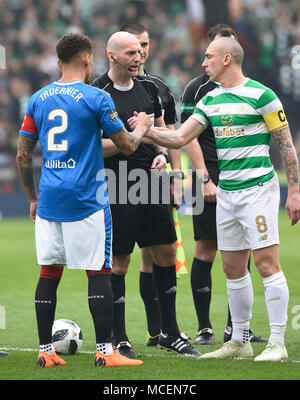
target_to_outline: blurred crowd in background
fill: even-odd
[[[300,0],[139,0],[135,1],[115,0],[0,0],[0,41],[2,56],[5,48],[6,58],[6,69],[0,69],[0,194],[22,190],[17,175],[15,161],[17,134],[22,123],[27,103],[31,95],[41,87],[59,78],[55,48],[57,40],[66,32],[82,32],[92,37],[95,47],[94,66],[94,75],[98,76],[106,72],[108,66],[105,53],[107,38],[126,22],[137,22],[142,24],[149,30],[151,39],[150,52],[147,70],[164,78],[175,96],[180,117],[180,102],[183,89],[190,80],[203,72],[201,65],[207,45],[207,31],[211,26],[221,22],[229,24],[237,31],[238,37],[245,50],[244,70],[246,75],[261,82],[274,90],[283,102],[297,149],[300,155],[300,121],[298,108],[300,107]],[[41,157],[37,151],[34,161],[37,168],[41,165]],[[274,155],[276,167],[280,169],[280,159]]]

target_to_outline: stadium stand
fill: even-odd
[[[180,99],[183,89],[190,80],[201,73],[202,69],[201,65],[206,46],[207,29],[212,25],[221,22],[229,24],[236,30],[246,52],[244,68],[248,75],[274,89],[281,99],[284,105],[298,151],[300,155],[300,121],[297,114],[300,103],[300,4],[298,0],[223,0],[222,5],[216,0],[147,0],[128,1],[116,0],[0,0],[0,55],[6,54],[5,68],[0,70],[0,211],[5,215],[19,215],[24,213],[24,206],[21,200],[23,191],[17,175],[15,160],[17,136],[29,97],[37,89],[59,77],[54,46],[60,36],[68,32],[80,31],[90,36],[95,43],[95,75],[102,75],[106,70],[105,43],[108,37],[125,23],[139,21],[151,32],[151,58],[148,68],[154,73],[163,77],[175,95],[179,109]],[[276,168],[281,169],[280,156],[271,150],[271,155]],[[41,163],[41,156],[38,149],[33,160],[38,174]],[[2,59],[0,67],[4,66]]]

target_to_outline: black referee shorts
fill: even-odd
[[[177,239],[174,223],[172,216],[172,209],[169,205],[159,204],[139,204],[135,205],[129,204],[111,204],[111,208],[113,228],[113,242],[112,247],[113,251],[113,255],[117,255],[132,254],[136,242],[140,248],[149,246],[174,243]]]
[[[193,215],[194,240],[212,240],[217,241],[216,218],[216,203],[212,203],[204,201],[204,205],[203,212],[197,215]],[[213,181],[217,185],[218,183],[219,171],[214,169],[208,171]],[[193,185],[192,189],[193,191],[193,195],[195,195],[194,190],[195,192],[195,173],[193,173]]]

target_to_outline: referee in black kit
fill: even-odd
[[[161,333],[158,340],[160,346],[184,355],[201,355],[180,333],[176,318],[176,292],[177,288],[176,279],[176,235],[170,208],[165,204],[131,204],[128,200],[126,204],[111,204],[111,208],[113,224],[113,250],[112,289],[114,294],[113,343],[122,355],[133,358],[137,356],[133,350],[125,330],[125,278],[130,260],[130,256],[136,242],[142,248],[149,248],[153,258],[153,278],[157,293],[161,317]],[[116,110],[126,127],[130,129],[127,120],[132,116],[134,111],[143,111],[148,114],[155,126],[165,126],[162,116],[162,109],[157,86],[149,80],[138,76],[138,68],[141,61],[141,45],[135,36],[127,32],[117,32],[109,38],[107,45],[107,55],[110,65],[109,71],[99,78],[95,80],[94,85],[110,93],[116,105]],[[127,174],[136,169],[141,169],[146,172],[150,183],[150,170],[154,168],[160,170],[166,167],[166,158],[164,154],[160,154],[155,145],[142,143],[130,157],[122,155],[111,140],[103,138],[103,152],[105,159],[105,167],[115,172],[116,180],[116,200],[121,192],[122,181],[118,181],[119,171],[126,166]],[[127,181],[128,190],[137,182]]]
[[[204,182],[204,208],[202,214],[197,215],[193,215],[193,222],[195,245],[195,253],[192,265],[191,274],[191,284],[195,308],[198,321],[198,332],[195,339],[195,344],[205,345],[214,344],[214,339],[212,327],[209,316],[212,284],[211,279],[211,269],[216,255],[217,249],[216,212],[216,186],[218,185],[219,173],[215,139],[214,133],[210,124],[205,131],[190,143],[185,146],[187,154],[195,170],[204,170],[203,180]],[[182,97],[181,118],[181,123],[185,122],[193,112],[195,106],[206,94],[217,87],[217,83],[210,81],[209,77],[206,72],[189,82],[185,89]],[[231,37],[237,40],[237,34],[231,27],[225,24],[217,24],[209,29],[208,36],[210,41],[220,37]],[[224,342],[230,341],[232,334],[232,324],[230,311],[228,306],[227,323],[224,332]],[[250,342],[267,342],[267,339],[257,336],[250,329]],[[193,190],[195,184],[196,176],[193,172]],[[250,272],[250,259],[247,266]]]
[[[175,98],[164,80],[159,76],[151,74],[144,68],[149,56],[150,44],[150,35],[148,31],[143,25],[136,23],[127,23],[120,28],[120,31],[128,32],[134,35],[139,41],[142,49],[141,60],[139,67],[138,75],[155,83],[158,88],[159,95],[161,100],[163,120],[168,129],[175,129],[175,124],[178,120],[177,118]],[[144,303],[146,313],[148,330],[146,338],[146,346],[157,346],[161,327],[160,313],[156,290],[152,277],[153,265],[153,258],[151,252],[148,247],[141,248],[141,260],[139,284],[141,297]],[[178,190],[182,185],[183,179],[185,178],[184,174],[181,170],[180,150],[172,149],[168,149],[168,153],[165,153],[167,162],[170,162],[172,170],[171,175],[173,178],[172,185],[176,179],[176,189],[178,183]],[[173,207],[180,208],[180,199],[174,199]]]

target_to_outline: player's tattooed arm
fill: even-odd
[[[119,151],[127,155],[129,155],[133,153],[137,148],[141,141],[142,136],[145,132],[145,130],[141,128],[136,128],[133,132],[129,132],[124,128],[121,129],[121,130],[111,136],[111,140],[112,140],[117,149],[116,154]],[[135,134],[138,133],[138,135]]]
[[[299,167],[297,154],[293,142],[290,131],[289,126],[286,126],[278,130],[272,132],[272,135],[275,140],[276,144],[278,145],[282,160],[284,168],[286,173],[288,186],[290,188],[295,187],[298,192],[299,178]]]
[[[32,161],[32,154],[37,142],[37,141],[28,137],[22,136],[24,135],[19,135],[17,155],[16,160],[20,177],[25,189],[29,202],[36,201],[38,198],[34,183]]]
[[[272,131],[272,135],[276,142],[279,147],[280,152],[287,179],[288,187],[288,194],[285,207],[292,226],[300,220],[300,206],[299,183],[299,167],[297,155],[293,142],[290,131],[288,126],[287,126],[275,131]]]
[[[142,138],[152,125],[151,121],[145,112],[140,112],[137,118],[137,123],[133,131],[130,132],[123,128],[114,134],[110,137],[111,139],[121,152],[127,155],[132,154],[137,148],[141,142]]]

